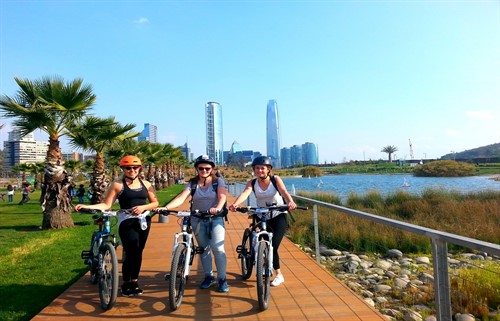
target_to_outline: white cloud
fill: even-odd
[[[486,111],[466,111],[465,114],[468,118],[478,120],[489,120],[493,119],[493,117],[490,112]]]
[[[142,24],[149,23],[149,19],[144,17],[141,17],[133,21],[133,23],[138,24]]]

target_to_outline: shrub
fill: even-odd
[[[298,172],[304,177],[317,177],[322,176],[323,172],[322,171],[319,167],[311,166],[307,166],[303,168]]]
[[[469,164],[461,162],[450,160],[444,160],[440,161],[435,161],[415,167],[413,171],[413,176],[434,177],[456,177],[471,176],[475,174],[476,168],[474,165]]]

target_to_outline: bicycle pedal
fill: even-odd
[[[166,275],[165,273],[164,279],[167,281],[171,280],[170,279],[170,275],[168,272]]]
[[[244,248],[242,245],[238,245],[236,248],[236,252],[240,254]]]
[[[81,258],[85,260],[89,259],[90,257],[90,251],[82,251],[81,254]]]
[[[204,252],[204,248],[202,247],[196,247],[195,251],[197,255],[198,254],[203,254]]]

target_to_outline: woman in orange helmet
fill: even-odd
[[[122,265],[122,269],[123,283],[121,289],[122,295],[127,296],[133,296],[143,294],[143,290],[138,286],[138,279],[142,261],[142,254],[148,237],[151,224],[151,218],[148,211],[155,208],[159,205],[154,188],[150,182],[138,178],[142,167],[142,161],[137,156],[125,156],[120,161],[120,166],[124,174],[122,180],[113,182],[109,188],[103,202],[98,204],[90,205],[79,204],[74,207],[77,211],[82,208],[91,209],[109,210],[118,198],[121,209],[126,209],[130,210],[130,214],[120,213],[118,222],[119,226],[118,230],[125,254]]]

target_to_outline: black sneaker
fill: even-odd
[[[142,295],[144,292],[139,286],[137,282],[132,282],[132,286],[131,289],[134,295]]]
[[[134,296],[135,294],[132,287],[132,283],[130,282],[124,282],[121,287],[121,292],[122,296],[129,297]]]

